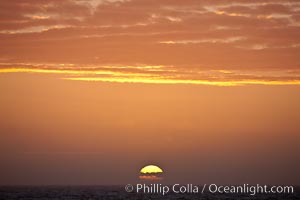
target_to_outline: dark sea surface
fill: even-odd
[[[202,194],[179,194],[169,193],[164,196],[157,194],[153,194],[149,195],[133,193],[127,193],[124,189],[124,187],[118,186],[0,186],[0,200],[127,200],[125,199],[134,200],[145,200],[152,199],[156,200],[163,199],[169,200],[168,199],[186,200],[193,199],[205,200],[212,199],[227,200],[234,199],[248,200],[252,199],[257,200],[295,200],[300,199],[299,190],[300,188],[294,188],[295,190],[293,194],[259,194],[252,196],[251,195],[225,194],[222,195],[206,193]]]

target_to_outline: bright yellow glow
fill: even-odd
[[[214,13],[218,15],[226,15],[236,17],[236,16],[241,17],[250,17],[250,15],[241,13],[230,13],[223,11],[215,11]]]
[[[160,167],[153,165],[149,165],[144,167],[139,171],[144,174],[149,173],[162,173],[163,171]]]
[[[65,75],[61,78],[65,80],[84,81],[123,83],[136,83],[159,84],[187,84],[200,85],[223,86],[261,85],[300,85],[300,81],[298,76],[294,76],[294,80],[285,80],[282,78],[287,76],[286,72],[281,72],[274,75],[279,80],[257,79],[254,78],[250,79],[239,79],[239,74],[245,75],[244,72],[220,70],[206,71],[202,72],[198,71],[193,72],[176,70],[166,66],[115,66],[87,67],[88,68],[80,67],[66,67],[60,63],[60,68],[43,68],[40,66],[32,68],[0,68],[0,73],[32,73],[55,74]],[[261,74],[261,72],[254,72],[249,75],[262,77],[264,75],[269,76],[269,74]],[[194,78],[191,79],[190,75],[179,75],[182,73],[193,74]],[[225,78],[230,74],[229,78]],[[214,78],[212,80],[208,77]]]
[[[300,85],[300,80],[290,81],[279,81],[257,80],[249,80],[233,81],[235,80],[229,81],[221,81],[199,80],[190,80],[178,79],[174,79],[142,78],[133,78],[135,77],[129,78],[105,78],[85,77],[76,77],[72,78],[63,78],[68,80],[87,81],[96,81],[105,82],[126,83],[140,83],[161,84],[189,84],[202,85],[223,86],[231,86],[252,85]]]
[[[3,68],[5,69],[0,69],[0,73],[36,73],[55,74],[75,75],[77,76],[84,75],[102,75],[121,76],[125,76],[136,77],[134,76],[143,77],[152,76],[154,75],[143,73],[137,73],[123,72],[104,70],[100,70],[94,69],[90,70],[74,69],[67,69],[69,68],[63,69],[65,68],[59,69],[45,69],[25,68]]]
[[[113,72],[107,71],[94,71],[76,70],[56,69],[43,69],[25,68],[9,68],[5,69],[0,69],[0,73],[39,73],[56,74],[70,74],[74,75],[78,74],[80,75],[93,74],[113,74]]]

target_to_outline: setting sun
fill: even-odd
[[[155,165],[148,165],[144,167],[140,170],[141,175],[139,177],[141,180],[152,181],[162,180],[163,178],[162,176],[163,170],[159,167]]]
[[[149,165],[144,167],[139,171],[142,173],[162,173],[163,171],[160,167],[153,165]]]

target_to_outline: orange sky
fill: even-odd
[[[147,164],[155,164],[162,167],[166,173],[165,180],[170,183],[176,182],[207,183],[211,182],[230,183],[274,183],[299,184],[300,161],[296,152],[299,152],[300,114],[300,2],[281,0],[224,0],[220,1],[204,0],[89,0],[44,0],[0,0],[0,184],[120,184],[137,181],[139,169]]]

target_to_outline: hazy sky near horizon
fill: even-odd
[[[224,183],[299,184],[300,108],[300,2],[281,0],[224,0],[220,1],[204,0],[76,0],[44,0],[0,0],[0,185],[11,184],[123,184],[137,181],[139,169],[148,164],[156,164],[164,169],[166,182],[205,183]]]

